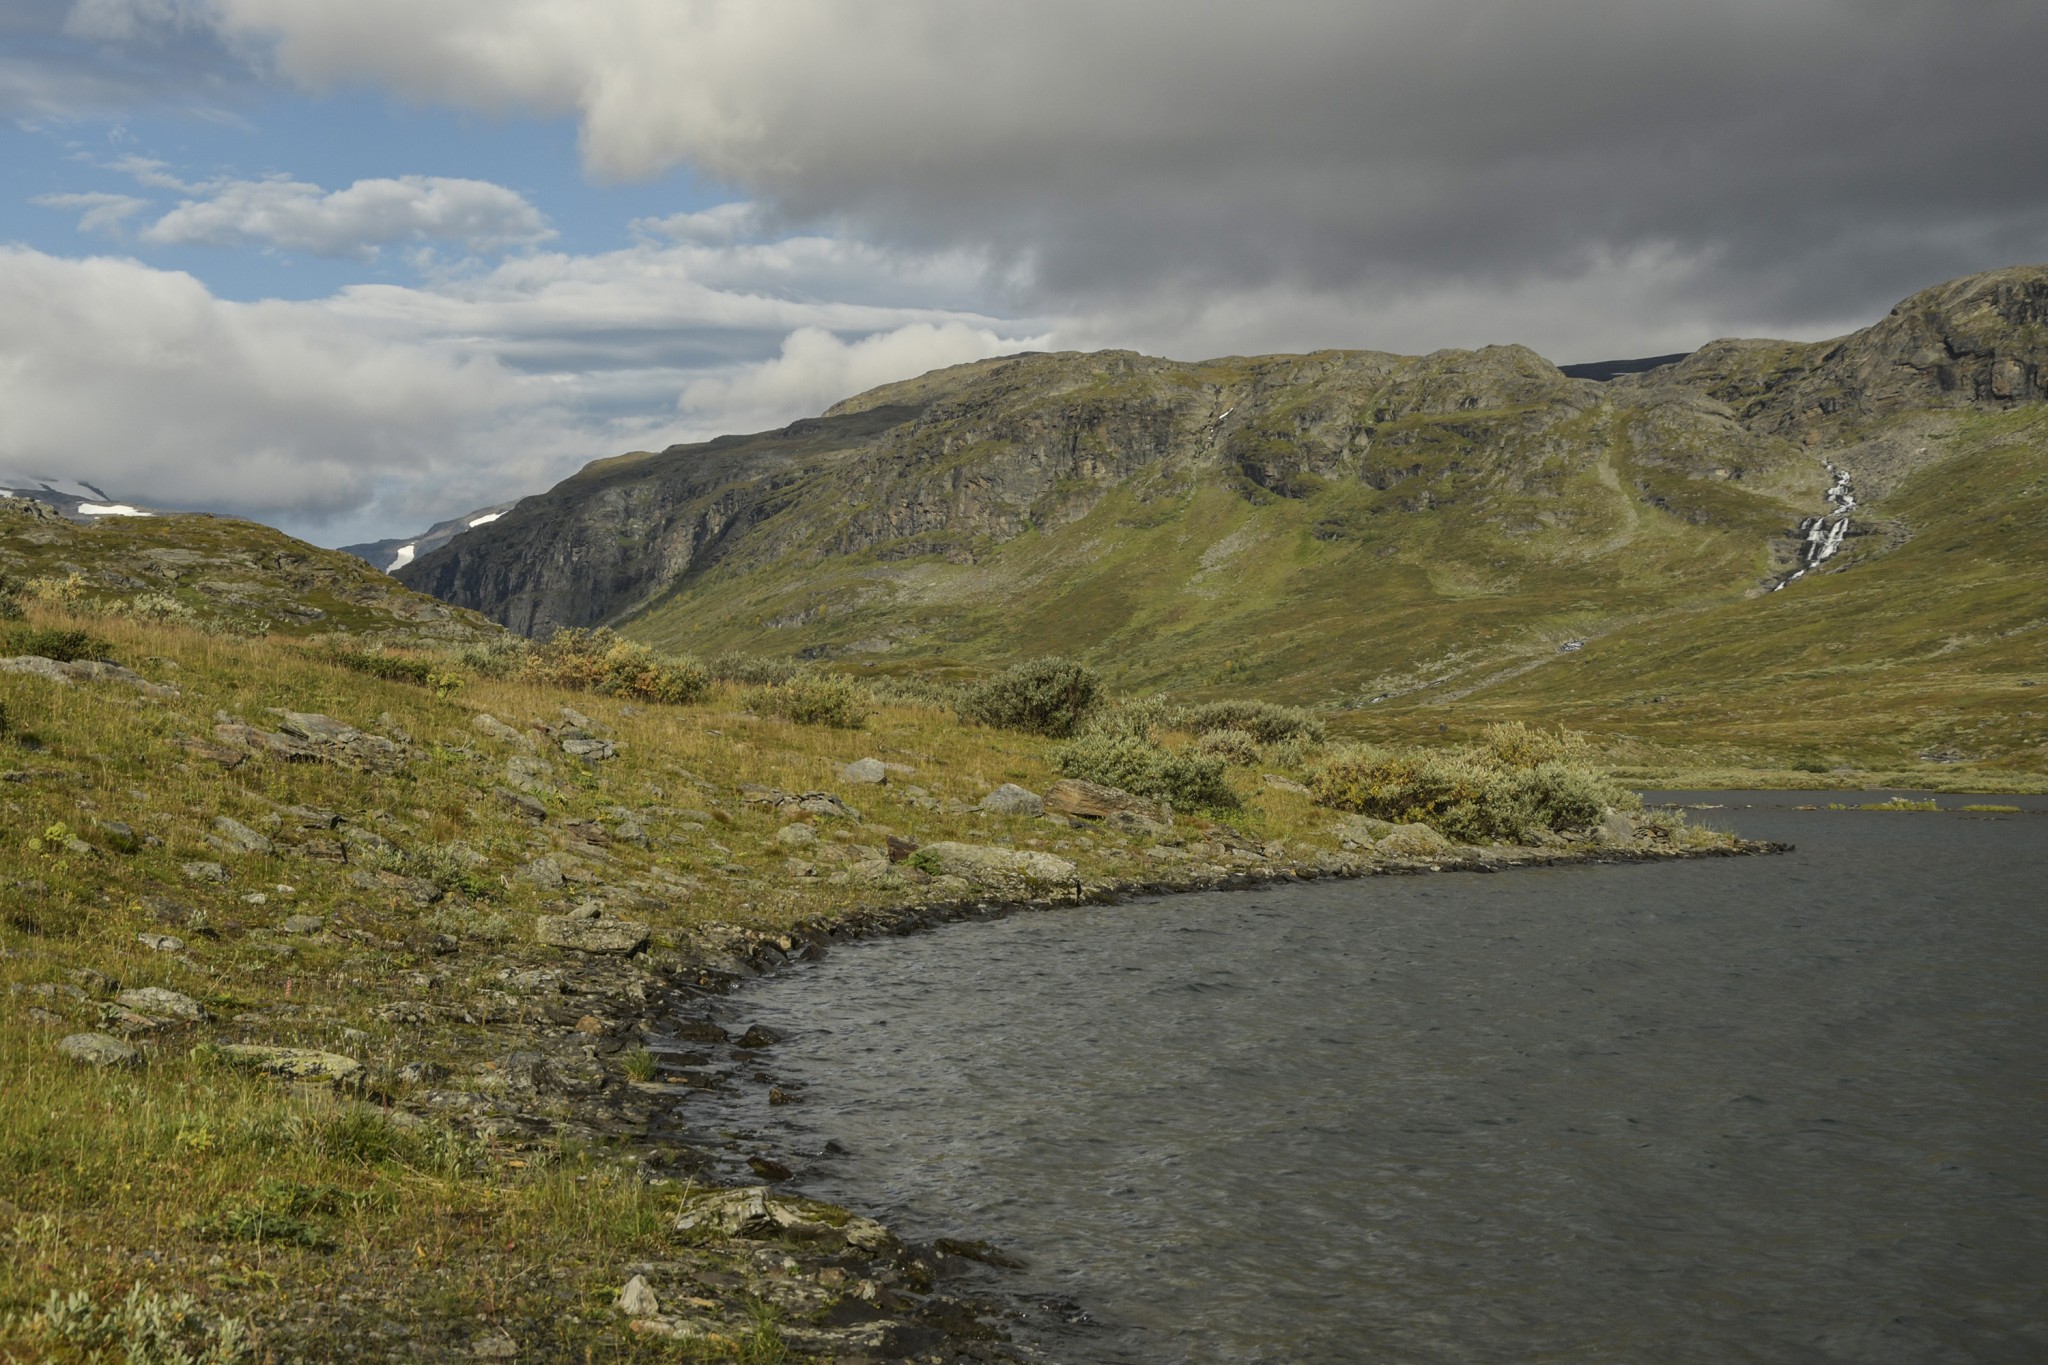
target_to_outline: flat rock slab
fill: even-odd
[[[543,945],[590,953],[613,954],[631,954],[644,948],[649,941],[650,926],[641,922],[589,918],[572,915],[536,917],[536,940]]]
[[[1056,782],[1044,795],[1044,809],[1053,813],[1102,820],[1114,814],[1126,813],[1162,823],[1170,822],[1170,813],[1166,807],[1123,790],[1079,779],[1068,778]]]
[[[56,1044],[58,1053],[81,1063],[98,1067],[123,1067],[139,1065],[141,1058],[141,1052],[129,1043],[103,1033],[83,1033],[66,1036]]]
[[[0,658],[0,672],[35,675],[63,685],[84,681],[108,681],[120,683],[152,696],[176,697],[180,694],[176,687],[153,683],[124,667],[103,661],[56,661],[40,656],[27,655]]]
[[[256,1044],[231,1044],[220,1047],[219,1052],[231,1064],[247,1067],[286,1079],[320,1081],[347,1084],[360,1079],[364,1069],[361,1063],[348,1057],[319,1050]]]

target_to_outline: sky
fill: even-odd
[[[540,490],[596,457],[785,424],[877,383],[1016,350],[1128,348],[1180,358],[1350,346],[1410,353],[1520,341],[1561,363],[1685,351],[1721,335],[1827,338],[1866,324],[1916,289],[1978,270],[2048,261],[2047,4],[2032,0],[1231,0],[126,0],[6,0],[0,27],[0,476],[87,479],[120,499],[252,516],[329,546],[415,532],[440,519]]]

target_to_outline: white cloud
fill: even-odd
[[[785,422],[793,415],[816,414],[840,400],[879,385],[944,367],[1018,351],[1043,348],[1044,338],[1019,339],[956,321],[941,324],[917,323],[850,341],[818,327],[803,327],[788,335],[775,358],[740,368],[737,372],[695,379],[684,388],[677,407],[696,436],[706,437],[728,431],[762,430]]]
[[[149,243],[227,247],[253,243],[332,257],[373,258],[379,247],[397,242],[452,241],[478,252],[534,244],[554,235],[543,215],[515,191],[485,181],[419,176],[359,180],[344,190],[328,192],[315,185],[283,178],[223,182],[205,186],[206,198],[185,201],[145,229],[140,236]]]
[[[53,209],[80,212],[79,229],[85,232],[116,233],[128,219],[149,206],[148,201],[133,196],[100,192],[52,193],[35,196],[31,202],[39,206]]]

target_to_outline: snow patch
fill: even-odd
[[[77,505],[76,510],[80,515],[99,516],[148,517],[154,515],[127,504],[109,504],[82,502]]]
[[[393,573],[411,562],[415,556],[417,545],[409,544],[398,549],[393,559],[385,570],[386,574]]]

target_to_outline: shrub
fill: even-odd
[[[520,674],[533,651],[532,642],[522,637],[507,634],[493,637],[465,646],[455,656],[458,663],[483,678],[498,680],[510,679]]]
[[[1553,759],[1515,767],[1499,760],[1496,749],[1484,742],[1468,752],[1394,751],[1362,745],[1331,752],[1310,774],[1309,783],[1318,803],[1399,823],[1424,823],[1457,840],[1474,843],[1500,838],[1524,843],[1540,831],[1586,827],[1598,822],[1607,808],[1640,809],[1640,799],[1602,772]]]
[[[739,651],[727,651],[709,661],[706,668],[712,678],[722,681],[757,686],[788,683],[807,670],[794,661],[747,654]]]
[[[45,627],[23,627],[8,632],[4,648],[8,654],[41,656],[60,662],[86,660],[111,660],[113,648],[110,642],[82,630]]]
[[[968,689],[955,705],[961,720],[1058,738],[1072,736],[1101,699],[1102,683],[1097,672],[1075,661],[1057,657],[1046,657],[1012,666],[1000,674]]]
[[[607,628],[588,630],[565,628],[529,651],[520,672],[530,682],[668,704],[687,704],[701,699],[710,688],[710,674],[694,661],[663,656],[643,645],[623,639]]]
[[[1256,738],[1246,730],[1222,729],[1203,733],[1192,746],[1195,752],[1204,756],[1220,759],[1230,764],[1249,767],[1258,764],[1262,758],[1262,751]]]
[[[1175,718],[1180,726],[1199,735],[1229,730],[1246,732],[1260,744],[1272,744],[1295,738],[1321,743],[1325,736],[1324,724],[1307,710],[1253,700],[1225,700],[1183,709]]]
[[[115,601],[106,613],[110,615],[120,615],[151,622],[190,622],[196,620],[198,614],[191,606],[170,593],[162,591],[148,591],[127,599]]]
[[[1531,769],[1550,763],[1582,765],[1591,761],[1592,751],[1587,735],[1560,727],[1553,731],[1531,726],[1520,720],[1487,725],[1478,744],[1478,751],[1484,760],[1500,767],[1515,769]]]
[[[743,705],[753,714],[843,729],[862,729],[873,709],[873,695],[860,683],[843,675],[803,673],[786,682],[754,689],[744,696]]]
[[[1179,809],[1199,807],[1235,808],[1240,802],[1225,780],[1225,763],[1219,758],[1173,753],[1139,735],[1090,732],[1056,747],[1051,754],[1052,765],[1065,776],[1087,780],[1166,802]]]
[[[0,620],[19,620],[24,614],[22,585],[10,576],[0,572]]]
[[[328,657],[336,664],[351,671],[390,681],[401,681],[425,687],[435,672],[434,665],[427,660],[413,656],[386,653],[379,650],[357,650],[342,646],[331,646]]]

